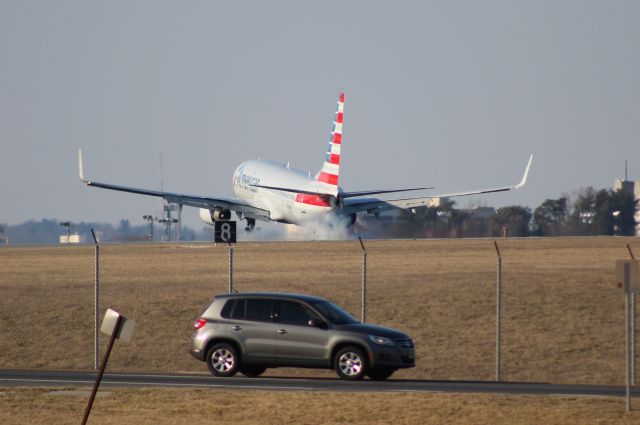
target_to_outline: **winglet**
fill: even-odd
[[[85,178],[84,177],[83,166],[82,153],[81,149],[78,149],[78,165],[79,177],[82,182],[86,182]]]
[[[525,185],[533,158],[533,154],[531,154],[529,159],[528,164],[526,168],[522,179],[520,183],[515,186],[514,185],[514,189],[519,189]]]

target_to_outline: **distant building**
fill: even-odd
[[[67,235],[68,234],[60,235],[59,239],[59,243],[62,244],[75,244],[82,243],[86,242],[85,237],[80,235],[76,233],[77,234],[73,234]]]
[[[621,190],[625,192],[633,195],[635,200],[640,200],[640,181],[633,181],[617,179],[614,183],[613,189],[616,191]],[[635,215],[636,227],[636,236],[640,236],[640,209],[636,211]]]
[[[448,205],[449,201],[449,197],[436,197],[434,198],[430,198],[426,205],[427,207],[432,208],[438,208],[443,206],[444,205]]]
[[[467,210],[469,213],[472,219],[481,221],[486,220],[495,215],[496,211],[494,207],[478,207],[474,209]]]

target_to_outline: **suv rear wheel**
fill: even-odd
[[[253,365],[249,366],[243,366],[240,370],[240,372],[244,375],[248,377],[257,377],[264,373],[265,372],[267,368],[262,366],[256,366]]]
[[[239,358],[236,348],[227,343],[219,343],[212,346],[207,353],[206,359],[209,370],[214,376],[225,377],[229,377],[233,376],[237,373],[239,366]]]
[[[347,346],[338,351],[335,356],[333,364],[336,372],[340,378],[347,380],[362,380],[368,370],[366,358],[362,350],[354,346]]]

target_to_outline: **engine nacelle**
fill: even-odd
[[[199,210],[199,214],[202,221],[213,226],[216,221],[225,221],[231,219],[231,211],[222,209],[215,209],[211,210],[202,208]]]

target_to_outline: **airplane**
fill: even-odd
[[[432,189],[428,187],[348,192],[339,187],[344,106],[345,95],[340,93],[330,138],[322,169],[314,176],[278,163],[264,160],[249,160],[239,165],[233,174],[232,185],[236,198],[202,196],[137,188],[93,181],[84,177],[82,152],[79,148],[79,179],[88,186],[162,198],[169,203],[178,204],[180,212],[184,205],[199,208],[200,219],[211,226],[218,221],[231,220],[231,211],[235,212],[239,220],[246,220],[246,231],[253,231],[257,221],[271,221],[302,226],[327,217],[342,220],[348,225],[355,224],[358,213],[377,215],[381,212],[396,209],[411,209],[427,205],[434,198],[457,197],[521,189],[525,185],[533,157],[531,154],[521,181],[515,185],[448,194],[385,200],[370,196],[375,195]]]

